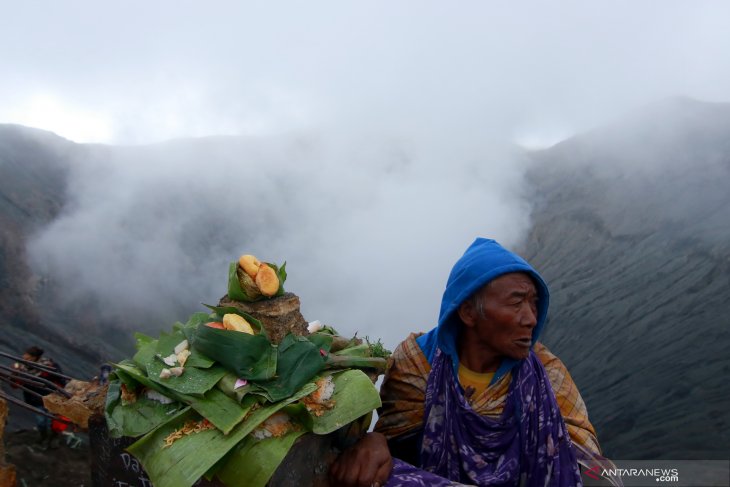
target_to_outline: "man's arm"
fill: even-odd
[[[379,419],[374,432],[365,436],[352,447],[343,452],[330,469],[330,475],[334,485],[351,486],[369,486],[376,482],[383,486],[390,475],[393,464],[393,456],[408,456],[403,460],[416,462],[420,448],[420,430],[423,418],[426,378],[430,368],[415,339],[417,335],[413,334],[396,348],[389,360],[381,390],[382,407],[379,411]]]
[[[376,432],[367,434],[354,445],[343,452],[333,464],[330,469],[330,475],[333,485],[345,487],[370,487],[375,484],[382,486],[386,484],[390,475],[393,465],[393,460],[384,435]]]

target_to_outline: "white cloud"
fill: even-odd
[[[46,93],[33,93],[26,98],[22,98],[4,112],[0,111],[0,117],[17,124],[25,125],[51,131],[76,142],[107,142],[113,137],[114,127],[109,114],[92,110],[81,106],[77,106],[57,95]]]
[[[412,329],[426,329],[434,324],[443,287],[452,264],[476,236],[492,236],[511,246],[519,241],[530,223],[522,192],[522,166],[518,153],[490,143],[479,148],[483,154],[501,154],[494,162],[457,149],[450,152],[449,163],[444,163],[437,144],[412,139],[410,144],[383,142],[384,138],[342,140],[311,136],[203,140],[194,143],[184,141],[140,148],[97,148],[86,152],[89,159],[74,162],[71,198],[66,211],[34,240],[29,250],[38,271],[61,282],[69,301],[92,295],[105,305],[101,308],[121,324],[133,309],[146,310],[147,323],[135,327],[168,324],[199,308],[199,302],[213,303],[226,292],[227,264],[243,253],[253,253],[262,259],[279,263],[287,259],[290,276],[286,288],[301,296],[305,318],[333,324],[345,332],[381,337],[392,347]]]

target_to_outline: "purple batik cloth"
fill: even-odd
[[[397,460],[387,486],[465,485],[534,486],[564,487],[582,485],[578,466],[569,436],[544,368],[534,353],[517,364],[512,371],[512,379],[502,415],[498,418],[482,416],[475,412],[467,402],[457,382],[450,358],[438,350],[434,359],[426,390],[424,426],[421,456],[421,470]]]
[[[436,474],[425,471],[398,459],[393,459],[393,469],[386,487],[459,487],[464,486],[464,484],[452,481]]]

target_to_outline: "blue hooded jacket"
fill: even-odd
[[[438,326],[427,333],[417,338],[417,342],[431,365],[437,348],[451,357],[456,374],[459,364],[457,341],[462,323],[457,313],[459,306],[475,292],[494,279],[507,273],[520,272],[526,273],[533,278],[538,294],[538,311],[537,322],[532,335],[533,346],[541,334],[545,324],[549,302],[549,292],[546,284],[540,275],[522,258],[507,250],[494,240],[481,238],[477,238],[453,267],[448,279],[441,303]],[[496,382],[514,367],[519,361],[515,359],[507,358],[500,365],[491,382]]]

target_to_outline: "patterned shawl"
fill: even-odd
[[[383,406],[376,430],[391,438],[424,426],[421,462],[426,472],[396,459],[389,485],[460,485],[456,481],[480,484],[513,485],[545,485],[545,478],[550,476],[550,485],[579,485],[580,479],[576,466],[576,455],[582,464],[593,465],[602,459],[593,428],[588,419],[583,401],[563,364],[541,344],[536,344],[534,352],[522,364],[477,397],[465,398],[448,364],[448,357],[442,353],[432,370],[415,340],[416,335],[411,335],[393,354],[381,392]]]

